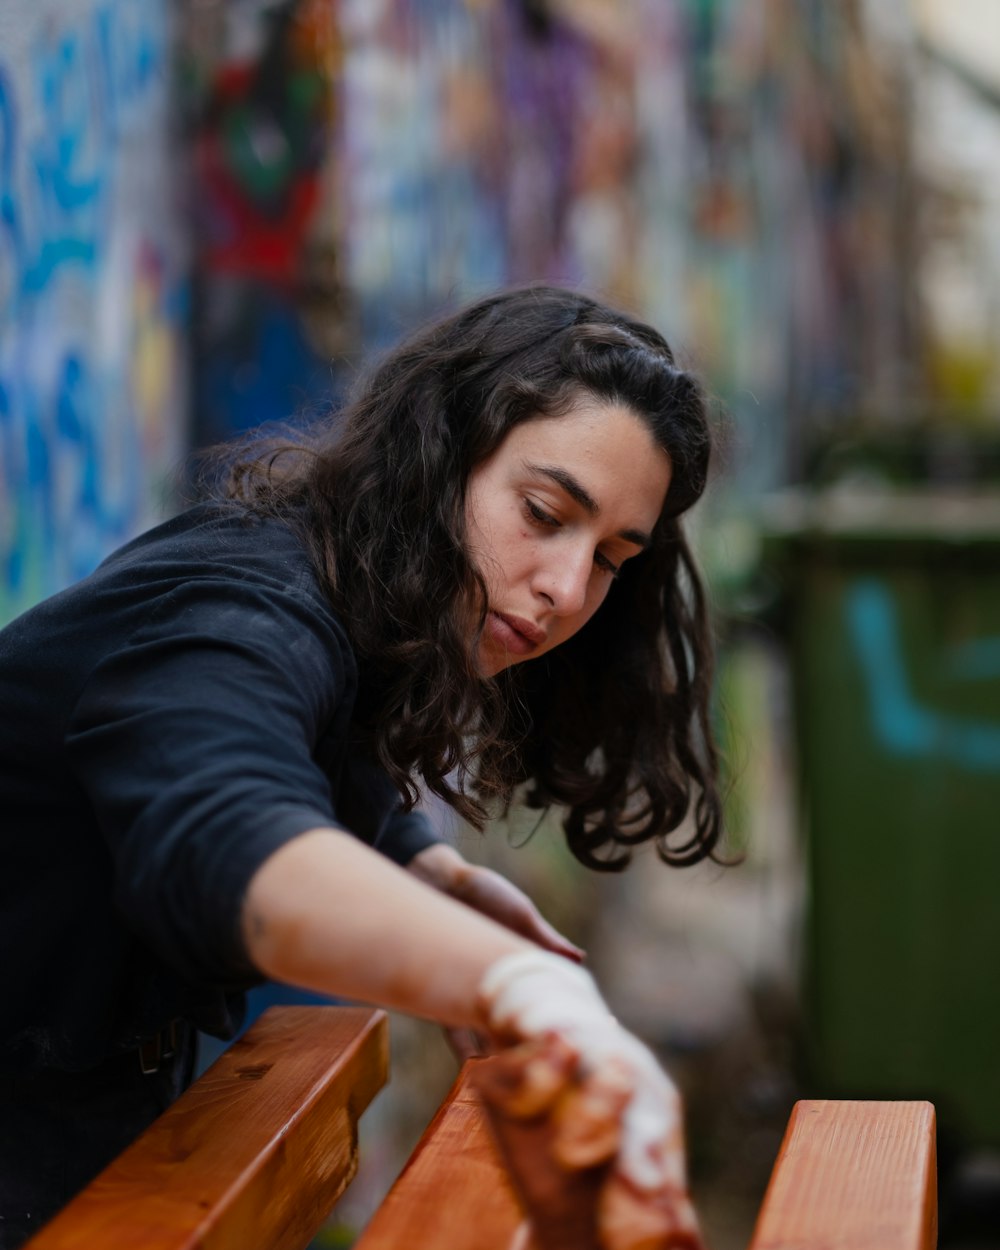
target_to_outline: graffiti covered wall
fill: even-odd
[[[740,470],[734,511],[746,514],[742,496],[800,476],[816,431],[865,402],[896,412],[918,375],[910,183],[903,107],[872,50],[857,5],[735,3],[731,0],[249,0],[182,0],[185,100],[198,177],[196,434],[200,442],[326,405],[353,373],[356,357],[388,345],[425,316],[503,284],[533,279],[580,284],[645,313],[703,373],[734,417]]]
[[[185,256],[168,127],[170,8],[168,0],[40,0],[32,5],[0,6],[0,622],[88,572],[111,548],[160,515],[183,443]]]

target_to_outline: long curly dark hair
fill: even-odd
[[[373,366],[344,410],[303,434],[252,445],[231,463],[226,496],[300,525],[330,598],[356,646],[362,677],[364,718],[373,751],[411,806],[418,796],[416,777],[479,828],[494,805],[505,811],[520,788],[529,806],[566,808],[565,831],[571,852],[591,869],[616,870],[628,863],[631,846],[653,839],[661,859],[682,866],[711,855],[720,835],[721,815],[709,711],[712,653],[705,594],[679,519],[704,491],[712,445],[706,405],[696,378],[678,367],[665,340],[648,325],[576,292],[535,285],[492,295],[417,333]],[[485,583],[468,550],[464,502],[469,476],[523,420],[558,418],[585,396],[624,405],[642,419],[672,460],[672,481],[649,548],[626,563],[596,615],[569,641],[538,659],[483,680],[475,658],[487,610]]]

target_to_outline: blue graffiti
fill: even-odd
[[[17,149],[17,120],[15,95],[4,69],[0,64],[0,274],[6,269],[9,275],[6,284],[10,288],[17,284],[10,263],[3,264],[5,256],[11,257],[20,255],[19,218],[14,182],[15,157]]]
[[[0,478],[14,479],[18,473],[17,453],[18,443],[14,433],[11,405],[7,389],[0,380]],[[0,549],[1,563],[4,584],[9,587],[18,587],[22,584],[24,551],[17,543],[11,543]],[[11,528],[16,528],[18,520],[12,495],[8,492],[6,504],[9,513],[8,522]]]
[[[109,420],[113,387],[124,388],[125,378],[99,379],[82,356],[71,348],[53,360],[54,373],[45,385],[19,366],[0,378],[0,486],[7,533],[0,534],[0,620],[53,590],[90,573],[112,544],[124,540],[143,507],[139,436],[128,420],[128,405],[121,401],[114,419]]]
[[[45,289],[58,270],[70,264],[89,270],[97,265],[108,227],[110,200],[125,120],[140,117],[143,98],[158,81],[165,61],[165,35],[162,6],[135,0],[119,0],[93,9],[86,25],[37,42],[29,67],[30,93],[20,107],[10,70],[0,63],[0,258],[7,270],[5,319],[15,315],[25,299]]]
[[[41,12],[36,21],[25,15],[22,56],[0,50],[0,622],[43,595],[89,572],[109,548],[132,532],[147,503],[142,494],[151,469],[150,414],[138,412],[131,358],[136,322],[127,315],[138,279],[135,249],[109,246],[122,223],[146,239],[150,224],[138,217],[151,192],[134,187],[135,178],[148,179],[163,141],[170,0],[98,0],[73,7],[75,16],[57,24]],[[170,282],[158,289],[159,315],[177,326],[182,313],[167,309]]]
[[[932,757],[948,761],[972,771],[987,772],[1000,771],[1000,724],[952,715],[921,704],[914,695],[902,655],[901,633],[893,600],[887,589],[875,579],[860,579],[847,592],[845,608],[848,627],[866,679],[871,716],[876,737],[888,752],[908,757]],[[991,647],[997,645],[991,640],[986,640]]]

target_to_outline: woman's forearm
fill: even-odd
[[[457,1026],[476,1027],[476,997],[485,969],[503,956],[532,946],[526,940],[425,885],[347,833],[322,827],[300,835],[267,859],[252,878],[244,905],[243,926],[249,957],[265,976],[323,993],[358,999]]]

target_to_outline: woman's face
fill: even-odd
[[[539,657],[573,636],[599,608],[623,562],[639,554],[649,542],[664,503],[671,476],[671,461],[642,420],[628,408],[592,397],[581,398],[565,416],[532,419],[514,426],[494,453],[471,472],[467,490],[466,517],[469,547],[489,590],[488,612],[479,652],[480,672],[489,678],[510,665]]]

